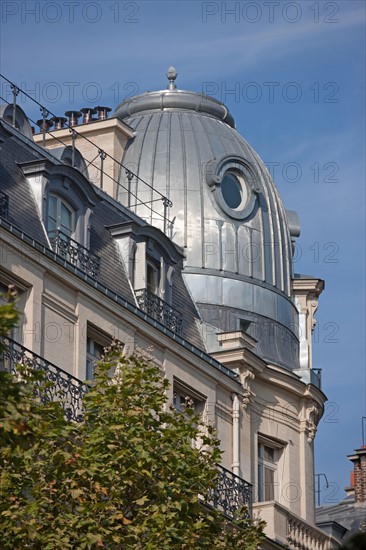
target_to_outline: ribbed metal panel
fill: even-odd
[[[286,215],[279,193],[264,164],[260,158],[234,128],[234,122],[224,105],[207,97],[207,104],[198,94],[178,91],[148,93],[121,104],[115,114],[135,130],[135,137],[128,143],[122,162],[130,167],[141,178],[170,199],[174,204],[169,210],[169,220],[175,218],[173,240],[186,249],[185,271],[187,284],[197,303],[211,304],[215,307],[236,308],[253,313],[258,307],[261,315],[282,324],[286,321],[293,327],[296,323],[291,296],[291,243]],[[238,157],[252,168],[255,174],[256,203],[252,212],[245,219],[236,219],[220,209],[206,176],[206,165],[229,156]],[[249,308],[245,307],[246,298],[240,295],[245,287],[235,286],[235,276],[252,282],[255,299]],[[164,222],[153,218],[146,207],[136,205],[133,211],[162,230]],[[132,191],[142,200],[152,200],[152,191],[133,181]],[[210,279],[207,287],[201,278],[203,296],[197,289],[198,280],[196,276],[199,272],[203,275],[210,270]],[[163,214],[163,203],[153,202],[153,208]],[[119,200],[127,206],[127,194],[121,191]],[[284,348],[274,352],[277,358],[284,356]],[[213,275],[218,279],[215,287]],[[274,293],[273,300],[268,298]],[[121,182],[124,175],[121,171]]]

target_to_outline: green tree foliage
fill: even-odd
[[[263,537],[263,524],[246,519],[243,513],[233,522],[227,520],[216,510],[202,503],[209,500],[209,491],[216,485],[217,471],[215,464],[220,458],[217,441],[210,426],[203,428],[193,410],[188,407],[183,415],[166,406],[167,381],[152,362],[140,357],[124,358],[115,344],[97,368],[95,381],[84,399],[83,422],[67,422],[59,402],[41,402],[39,388],[44,382],[41,373],[20,366],[16,377],[1,373],[0,388],[0,515],[2,550],[15,549],[65,550],[70,549],[129,549],[160,550],[206,548],[256,550]],[[17,319],[13,306],[9,304],[0,310],[0,330],[3,337]],[[192,440],[200,440],[200,449],[192,446]]]

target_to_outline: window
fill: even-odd
[[[153,294],[159,295],[160,279],[160,269],[157,264],[150,262],[152,261],[147,261],[146,274],[146,286],[147,290]]]
[[[68,237],[71,237],[75,230],[75,214],[71,207],[60,197],[55,195],[49,195],[48,204],[48,209],[47,228],[48,232],[59,230]]]
[[[194,390],[190,388],[179,382],[175,382],[173,388],[173,403],[174,409],[180,412],[184,412],[186,408],[193,408],[196,414],[203,415],[205,407],[206,398]]]
[[[221,190],[223,198],[229,208],[236,209],[241,205],[242,201],[242,196],[244,192],[245,187],[241,184],[238,177],[233,173],[228,171],[223,177],[221,184]]]
[[[110,346],[111,342],[111,337],[93,326],[88,325],[87,337],[86,372],[86,380],[94,380],[94,374],[95,364],[101,360],[104,354],[104,348]]]
[[[214,159],[208,162],[206,166],[206,182],[208,186],[212,188],[211,198],[219,209],[231,218],[239,220],[243,220],[249,217],[252,213],[255,207],[257,200],[257,194],[261,192],[260,179],[260,174],[254,165],[235,155],[225,155],[220,160]]]
[[[100,344],[91,338],[89,336],[87,339],[87,350],[86,373],[86,380],[94,380],[94,373],[95,363],[101,360],[104,353],[104,347]]]
[[[184,413],[187,408],[193,409],[195,414],[200,416],[203,423],[206,419],[205,418],[206,398],[202,395],[180,382],[175,381],[173,387],[173,405],[175,410],[179,412]],[[196,439],[192,438],[190,441],[192,448],[201,448],[203,444],[201,434],[204,435],[205,429],[200,425]]]
[[[277,470],[277,465],[279,449],[271,446],[263,442],[258,442],[258,500],[259,502],[275,500],[275,493]]]
[[[9,334],[9,337],[22,344],[23,336],[22,327],[26,317],[24,313],[26,308],[28,293],[28,288],[25,283],[8,272],[1,270],[0,273],[0,304],[5,305],[11,301],[15,301],[16,308],[18,311],[19,316],[17,325],[12,330]],[[10,287],[11,289],[11,293],[10,300],[7,295]]]

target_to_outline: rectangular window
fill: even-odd
[[[200,415],[203,415],[205,407],[206,398],[194,390],[184,385],[179,382],[175,382],[173,388],[173,405],[176,410],[183,413],[186,408],[193,408],[195,412]]]
[[[14,327],[9,335],[12,339],[22,344],[23,333],[22,335],[22,326],[25,318],[24,314],[27,302],[28,290],[24,283],[17,279],[11,274],[1,270],[0,273],[0,301],[3,306],[9,301],[7,295],[10,285],[12,288],[14,293],[14,297],[10,297],[10,301],[15,300],[16,309],[18,310],[19,316],[17,326]]]
[[[87,337],[87,344],[86,367],[86,380],[94,380],[94,374],[95,364],[101,360],[104,354],[104,348],[110,346],[112,340],[110,336],[96,328],[88,324]]]
[[[153,294],[157,295],[159,294],[160,278],[160,268],[157,264],[150,262],[152,261],[147,261],[146,272],[146,286],[147,290]]]
[[[280,450],[276,447],[272,447],[269,443],[258,440],[258,501],[261,502],[275,500],[276,496],[275,492],[277,472],[277,464]]]
[[[202,422],[205,422],[206,397],[181,382],[175,381],[173,387],[173,405],[176,410],[184,414],[184,411],[188,408],[193,409],[195,413],[200,416]],[[204,427],[199,428],[199,433],[196,439],[191,439],[191,446],[194,448],[201,448],[203,444],[200,433],[204,434]]]

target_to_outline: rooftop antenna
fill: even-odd
[[[315,492],[317,497],[317,505],[319,508],[320,504],[320,497],[322,489],[321,490],[320,483],[320,478],[323,477],[324,477],[325,481],[325,488],[329,488],[329,485],[328,480],[326,474],[322,473],[318,474],[315,474],[315,478],[317,478],[317,488]]]
[[[366,416],[362,416],[362,421],[361,419],[362,425],[362,447],[366,446],[365,445],[365,422],[363,421],[366,421]]]
[[[176,90],[177,88],[175,84],[175,81],[178,75],[178,74],[174,66],[170,66],[168,69],[167,73],[166,75],[169,81],[169,83],[167,87],[168,90]]]

